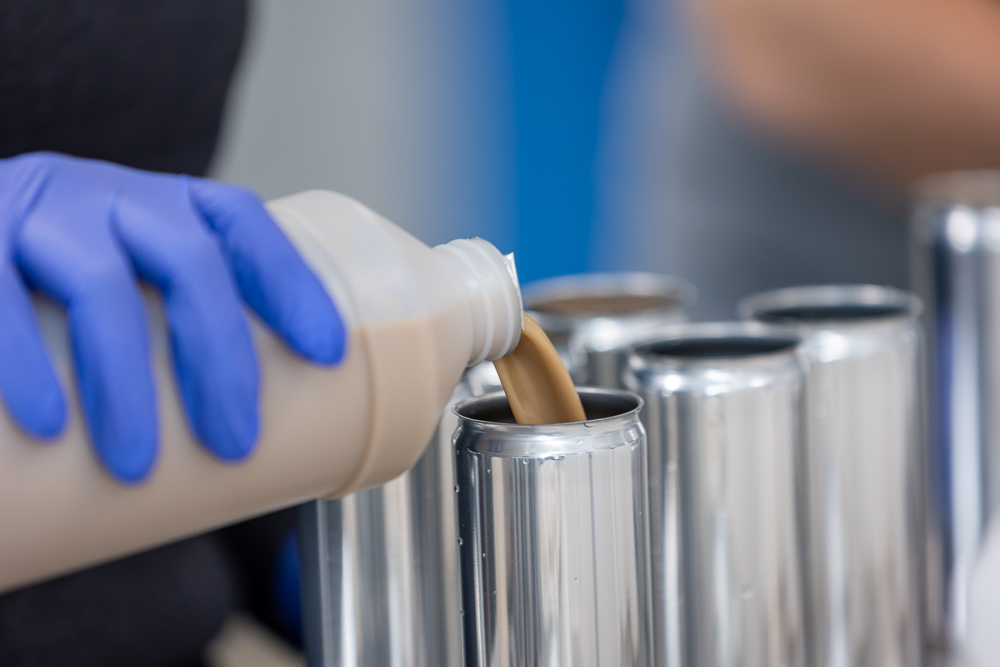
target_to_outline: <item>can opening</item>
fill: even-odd
[[[794,348],[798,343],[796,339],[774,336],[727,336],[723,337],[693,337],[659,341],[648,343],[637,348],[638,353],[679,358],[722,358],[745,357],[772,353]]]
[[[738,309],[741,316],[761,322],[786,325],[794,327],[811,325],[825,327],[831,324],[871,323],[886,320],[907,320],[919,315],[921,308],[919,300],[910,293],[889,287],[860,284],[821,285],[786,288],[754,295],[743,300]]]
[[[623,391],[601,390],[591,390],[583,389],[579,393],[588,421],[617,417],[640,408],[640,400],[637,396]],[[512,424],[516,423],[505,395],[501,392],[470,401],[460,405],[455,411],[460,417],[489,423]]]
[[[891,304],[843,304],[796,306],[766,310],[756,313],[756,319],[769,323],[806,322],[853,321],[889,318],[905,316],[910,312],[906,306]]]
[[[660,274],[639,272],[614,272],[610,273],[588,273],[563,276],[538,281],[525,286],[523,292],[525,309],[546,316],[571,320],[586,320],[605,317],[612,318],[658,313],[681,312],[694,301],[694,288],[689,284],[676,278]]]
[[[683,304],[675,297],[664,295],[642,295],[622,293],[613,294],[582,294],[573,296],[542,298],[529,304],[529,310],[548,314],[575,317],[593,317],[631,315],[649,311],[680,309]]]

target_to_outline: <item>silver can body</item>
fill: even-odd
[[[796,287],[748,297],[740,306],[742,316],[795,328],[801,334],[808,367],[806,389],[805,494],[807,551],[811,664],[820,667],[918,667],[924,660],[925,551],[927,546],[924,509],[926,464],[921,419],[921,398],[919,300],[907,292],[872,285]]]
[[[649,437],[650,502],[656,665],[671,667],[800,667],[806,664],[800,537],[796,511],[801,499],[796,489],[803,380],[796,335],[754,323],[682,324],[663,331],[659,339],[636,346],[629,352],[626,384],[646,401],[641,415]]]
[[[945,174],[923,180],[916,190],[911,234],[912,282],[926,306],[925,320],[928,337],[933,459],[938,463],[931,478],[936,502],[932,508],[933,527],[942,535],[939,572],[945,591],[931,599],[932,630],[960,641],[967,633],[967,603],[969,578],[989,521],[1000,502],[1000,410],[995,409],[1000,399],[1000,172],[981,171]]]
[[[633,395],[611,390],[581,389],[581,397],[590,422],[534,426],[514,424],[505,396],[499,392],[458,405],[459,424],[455,436],[458,464],[460,544],[467,666],[620,667],[649,665],[650,633],[645,434],[637,414],[642,401]]]
[[[315,500],[300,509],[300,541],[303,558],[304,636],[309,667],[460,667],[463,661],[458,531],[456,522],[455,461],[452,437],[458,421],[451,407],[466,398],[494,391],[501,385],[491,362],[469,369],[454,392],[429,447],[411,470],[389,483],[336,500]]]
[[[568,275],[534,282],[523,287],[524,307],[552,339],[577,384],[620,389],[623,366],[623,351],[630,343],[650,337],[660,326],[687,321],[696,298],[695,288],[689,283],[674,277],[655,273],[631,272]]]

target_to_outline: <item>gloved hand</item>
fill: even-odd
[[[248,326],[241,309],[240,296],[290,347],[306,358],[322,364],[338,363],[345,349],[345,329],[335,307],[322,286],[266,212],[258,198],[247,190],[206,180],[137,171],[111,164],[47,153],[34,153],[0,161],[0,392],[11,416],[31,435],[48,439],[60,433],[67,415],[64,397],[43,345],[29,298],[28,287],[40,290],[65,306],[80,398],[95,452],[114,476],[125,482],[139,481],[150,471],[156,456],[158,428],[146,319],[135,277],[141,277],[161,290],[170,330],[177,383],[190,426],[196,437],[221,459],[235,462],[251,452],[258,432],[258,371]]]

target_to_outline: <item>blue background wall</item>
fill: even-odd
[[[471,234],[485,237],[505,251],[515,250],[523,280],[588,270],[595,215],[595,163],[608,68],[625,12],[625,0],[372,0],[362,3],[337,3],[326,0],[254,0],[250,36],[227,112],[222,144],[213,175],[254,189],[267,199],[311,188],[334,189],[354,197],[432,245]]]
[[[591,234],[595,216],[594,179],[600,117],[608,67],[624,13],[623,0],[509,0],[509,31],[512,86],[515,184],[515,254],[521,279],[525,282],[549,276],[586,271],[590,266]]]

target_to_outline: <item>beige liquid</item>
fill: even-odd
[[[511,354],[493,362],[496,368],[516,421],[520,424],[547,424],[586,421],[586,415],[571,377],[558,353],[541,327],[530,316],[525,315],[523,332],[519,343]]]

